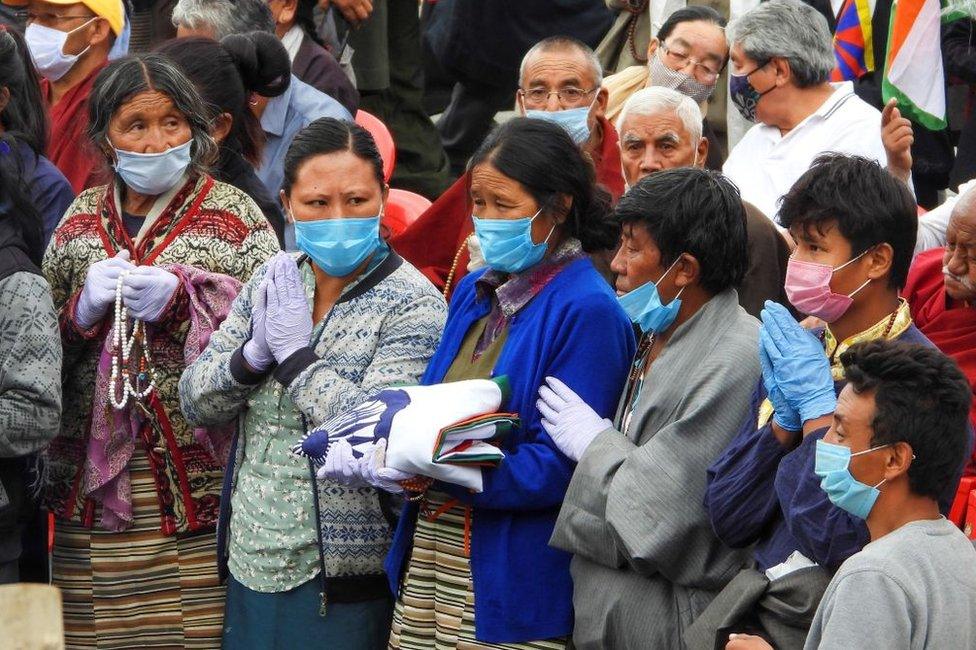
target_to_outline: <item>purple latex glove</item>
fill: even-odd
[[[88,270],[83,289],[76,305],[75,316],[75,323],[83,330],[88,330],[104,317],[115,301],[117,281],[123,271],[131,271],[136,268],[129,260],[130,255],[127,250],[123,250],[114,257],[93,264]]]
[[[267,345],[279,365],[298,350],[308,346],[312,330],[312,318],[301,277],[295,261],[289,256],[280,255],[274,259],[274,271],[273,280],[268,286],[265,327]]]
[[[404,492],[401,482],[415,477],[415,475],[407,473],[385,466],[385,457],[388,439],[382,438],[368,449],[360,460],[360,473],[365,482],[375,488],[389,493],[396,494]]]
[[[578,462],[592,441],[602,432],[613,426],[611,421],[601,417],[572,390],[557,378],[551,376],[546,378],[546,384],[540,388],[537,408],[542,415],[542,426],[562,453],[572,460]]]
[[[347,487],[362,487],[366,484],[360,472],[361,460],[354,457],[351,445],[346,440],[338,440],[335,444],[331,444],[323,465],[316,473],[318,478],[331,480]]]
[[[161,268],[152,266],[138,266],[126,276],[123,285],[123,299],[128,312],[132,318],[151,323],[155,322],[159,319],[179,285],[179,280],[177,276]]]
[[[252,370],[259,372],[263,372],[272,366],[275,360],[267,343],[266,330],[266,307],[267,301],[266,294],[271,282],[267,279],[263,279],[256,289],[251,311],[251,335],[249,340],[244,344],[242,353],[245,360]]]

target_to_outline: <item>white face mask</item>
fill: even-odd
[[[63,52],[65,43],[70,34],[85,27],[98,17],[94,17],[70,32],[63,32],[59,30],[34,23],[28,25],[25,32],[25,40],[35,65],[39,73],[50,81],[57,81],[68,72],[80,56],[89,50],[90,45],[77,55],[68,55]]]

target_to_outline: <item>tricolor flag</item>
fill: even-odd
[[[831,80],[836,82],[848,80],[855,80],[867,73],[875,70],[872,34],[872,10],[868,0],[845,0],[838,17],[833,43],[836,66],[831,74]]]
[[[940,130],[946,128],[946,98],[944,72],[941,49],[940,22],[953,16],[942,16],[942,7],[939,0],[895,0],[892,4],[888,43],[882,86],[882,98],[884,103],[895,97],[902,115],[932,130]]]

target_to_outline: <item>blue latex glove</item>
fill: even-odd
[[[114,257],[96,263],[89,267],[83,288],[75,309],[75,323],[83,330],[88,330],[101,320],[115,303],[117,282],[119,277],[123,271],[131,271],[136,268],[129,260],[130,255],[127,250],[123,250]]]
[[[572,460],[578,462],[587,448],[600,433],[613,426],[611,421],[601,417],[571,389],[558,379],[550,376],[546,378],[546,384],[540,388],[536,407],[542,415],[542,426],[562,453]]]
[[[761,314],[762,320],[761,336],[764,335],[765,349],[772,367],[772,376],[787,403],[799,414],[800,421],[804,423],[822,416],[832,414],[836,406],[836,397],[828,360],[821,344],[813,334],[800,326],[783,306],[768,300]]]
[[[256,372],[264,372],[274,364],[275,359],[267,343],[266,330],[266,306],[267,302],[266,293],[271,281],[263,279],[256,289],[251,311],[251,335],[249,340],[244,344],[242,352],[244,358],[248,365]]]
[[[126,277],[123,284],[123,300],[128,312],[134,318],[148,323],[157,322],[180,284],[177,276],[161,268],[150,266],[139,266],[132,270]]]
[[[773,420],[783,429],[789,431],[801,431],[802,425],[799,414],[786,400],[775,380],[772,363],[766,350],[767,346],[771,346],[771,343],[767,342],[768,335],[761,328],[760,337],[759,354],[763,383],[774,410]]]
[[[273,281],[268,285],[265,327],[265,334],[268,347],[277,362],[281,363],[298,350],[308,346],[313,328],[311,314],[300,274],[295,262],[289,255],[278,255],[273,262],[274,266]]]

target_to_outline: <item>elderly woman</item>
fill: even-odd
[[[233,305],[231,313],[197,361],[185,371],[180,388],[184,411],[195,425],[221,425],[241,417],[240,434],[221,512],[221,535],[228,541],[219,558],[230,568],[223,645],[228,648],[304,648],[312,637],[320,647],[369,650],[386,645],[392,604],[382,565],[393,532],[384,514],[387,495],[369,487],[322,481],[315,490],[308,463],[289,451],[311,429],[391,386],[416,383],[438,344],[448,309],[438,291],[414,268],[390,250],[380,236],[380,217],[387,194],[380,157],[370,134],[356,124],[323,117],[296,135],[285,160],[282,202],[295,222],[299,254],[282,254],[256,272]]]
[[[771,219],[777,216],[779,200],[808,168],[819,154],[830,151],[875,159],[884,167],[887,159],[880,135],[881,113],[856,96],[851,82],[829,84],[830,73],[835,66],[831,33],[826,19],[813,7],[798,0],[772,0],[759,5],[730,24],[727,33],[731,45],[730,98],[745,119],[756,123],[733,149],[723,167],[724,173],[740,188],[743,200],[752,204]]]
[[[275,236],[254,202],[237,189],[215,181],[203,171],[216,153],[202,101],[193,86],[171,61],[152,53],[115,61],[97,77],[90,99],[89,137],[114,171],[112,183],[82,192],[61,222],[44,259],[43,270],[51,286],[65,351],[64,405],[69,414],[48,451],[48,503],[57,521],[54,555],[54,582],[63,589],[66,640],[71,647],[104,647],[111,645],[217,646],[221,633],[223,590],[217,577],[215,523],[230,431],[192,428],[180,413],[176,382],[188,363],[200,353],[245,280],[278,249]]]
[[[505,458],[497,468],[482,470],[483,491],[477,494],[447,483],[433,483],[420,504],[410,504],[401,515],[386,568],[397,598],[390,641],[391,648],[563,648],[568,643],[573,617],[569,555],[547,545],[574,465],[543,430],[535,396],[547,376],[556,376],[584,397],[603,417],[612,414],[635,349],[630,322],[584,252],[613,246],[618,230],[608,219],[608,196],[594,184],[594,172],[563,128],[540,120],[517,118],[502,126],[486,140],[469,165],[474,224],[488,267],[463,278],[454,295],[443,339],[422,379],[428,384],[507,375],[512,390],[505,409],[519,413],[522,425],[504,440]],[[383,489],[401,492],[392,468],[363,467],[359,469],[366,480]]]
[[[276,96],[287,90],[291,67],[287,56],[273,35],[254,31],[248,34],[227,36],[219,43],[208,38],[190,37],[167,41],[156,50],[171,58],[196,86],[209,111],[207,116],[211,123],[211,133],[219,147],[219,154],[211,172],[216,179],[231,184],[246,193],[256,202],[275,231],[280,243],[284,244],[284,218],[272,189],[266,188],[254,170],[260,163],[265,137],[260,122],[249,104],[252,94]]]

